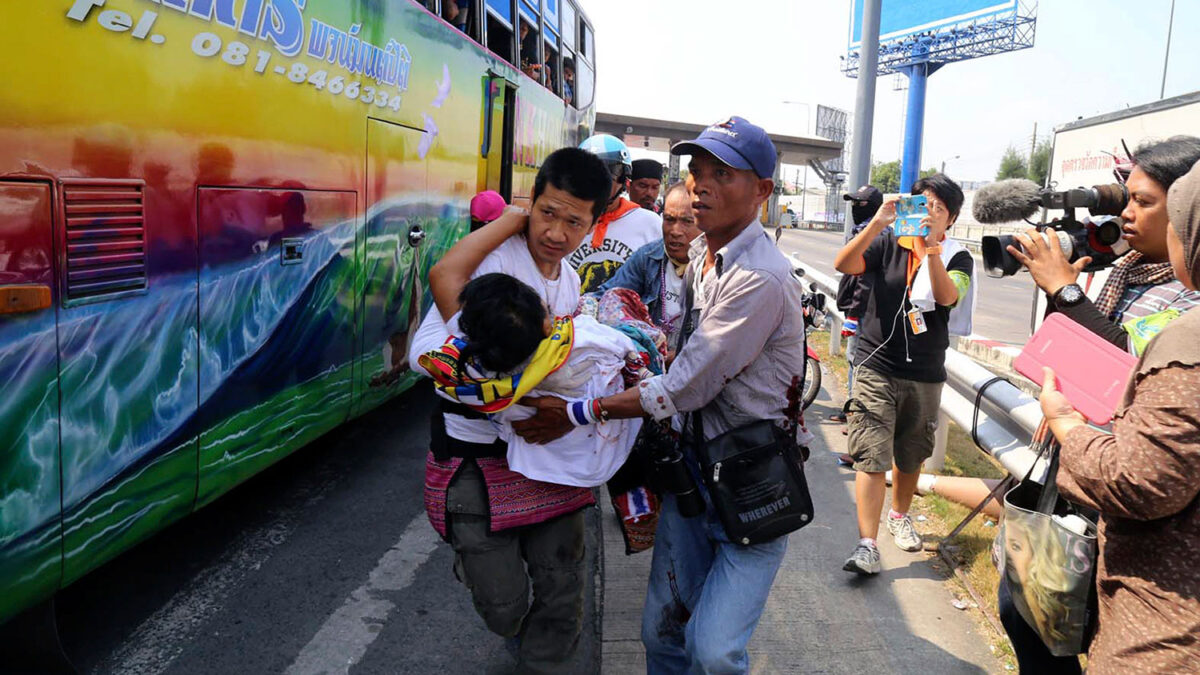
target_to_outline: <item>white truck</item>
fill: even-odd
[[[1199,91],[1064,124],[1055,128],[1050,165],[1049,184],[1060,190],[1115,182],[1113,170],[1117,160],[1126,160],[1125,145],[1132,153],[1144,141],[1165,139],[1175,135],[1200,135],[1200,91]],[[1107,272],[1100,272],[1080,281],[1094,300],[1102,288]],[[1043,293],[1035,292],[1034,307],[1031,318],[1031,331],[1037,329],[1045,310],[1045,299]],[[1057,217],[1062,212],[1050,212],[1050,217]]]

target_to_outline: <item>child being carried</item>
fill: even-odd
[[[532,479],[564,485],[588,487],[604,484],[622,465],[628,456],[643,421],[639,419],[601,421],[602,412],[593,400],[625,390],[623,372],[644,367],[647,358],[625,333],[602,324],[590,316],[552,317],[538,293],[510,275],[491,273],[468,281],[459,297],[461,310],[449,323],[451,334],[441,348],[419,357],[419,364],[432,376],[437,394],[489,415],[507,446],[508,467]],[[557,440],[541,445],[530,444],[512,431],[511,422],[533,416],[533,409],[517,404],[522,397],[551,394],[568,400],[568,413],[579,426]]]

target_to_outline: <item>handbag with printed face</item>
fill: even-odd
[[[1049,464],[1043,484],[1032,480],[1029,475],[1004,496],[1004,520],[999,534],[1001,569],[1009,586],[1013,603],[1026,623],[1035,630],[1050,652],[1057,656],[1070,656],[1085,652],[1090,638],[1096,604],[1095,589],[1095,573],[1098,549],[1096,524],[1059,496],[1056,484],[1059,450],[1058,443],[1051,440],[1039,455],[1049,452]]]

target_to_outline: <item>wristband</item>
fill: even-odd
[[[927,255],[942,255],[942,245],[940,244],[935,246],[927,246],[925,250]]]
[[[594,413],[595,421],[602,422],[609,422],[609,412],[603,408],[600,397],[592,400],[594,407],[593,409]]]
[[[566,409],[568,418],[575,427],[584,426],[595,422],[590,415],[591,402],[585,399],[569,400],[566,405]]]

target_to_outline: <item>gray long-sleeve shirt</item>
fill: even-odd
[[[709,439],[729,430],[762,419],[785,421],[790,395],[795,396],[801,387],[805,363],[805,335],[802,313],[800,284],[792,275],[792,267],[755,220],[715,255],[717,265],[706,275],[702,274],[707,246],[703,236],[693,244],[691,271],[693,279],[695,329],[666,374],[642,381],[639,394],[643,409],[658,420],[699,409],[703,411],[705,436]]]

